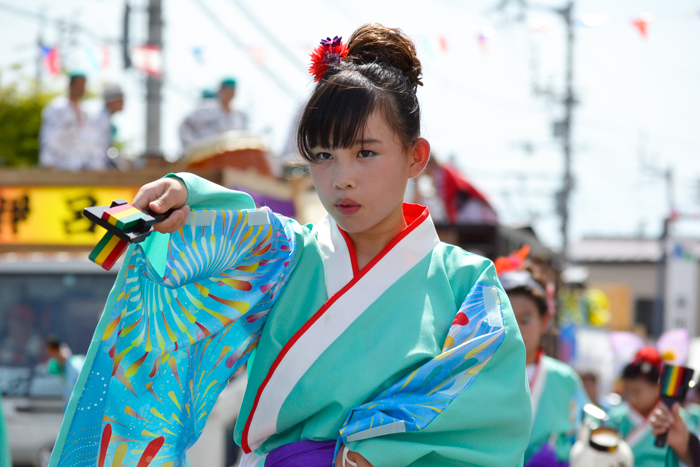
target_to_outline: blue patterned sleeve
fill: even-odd
[[[421,431],[433,421],[450,403],[453,399],[466,390],[489,361],[504,339],[505,333],[498,287],[478,281],[472,288],[455,317],[444,344],[442,353],[427,362],[368,402],[352,410],[340,431],[340,441],[344,444],[394,433]]]
[[[163,272],[154,268],[140,244],[130,247],[95,334],[81,375],[73,393],[50,466],[106,466],[131,465],[146,466],[156,459],[153,465],[175,467],[182,465],[185,451],[196,441],[221,390],[245,362],[258,340],[267,315],[292,272],[296,244],[291,222],[265,208],[234,210],[193,210],[183,228],[169,237]]]

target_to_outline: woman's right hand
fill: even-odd
[[[650,420],[652,427],[652,433],[657,436],[667,432],[667,444],[671,447],[682,462],[688,463],[686,459],[690,459],[688,449],[688,443],[690,434],[684,420],[680,414],[680,404],[674,403],[671,410],[663,403],[659,403],[657,407],[652,413]]]
[[[171,233],[175,232],[184,226],[191,208],[185,204],[188,198],[188,193],[187,188],[183,181],[175,177],[166,177],[142,186],[133,201],[132,205],[138,209],[145,211],[148,209],[158,214],[166,213],[170,209],[176,209],[168,218],[154,225],[154,230],[163,233]]]

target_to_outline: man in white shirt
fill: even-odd
[[[93,122],[95,129],[97,139],[96,150],[102,157],[107,157],[107,150],[113,146],[116,129],[111,120],[113,115],[123,110],[124,104],[124,95],[120,86],[116,84],[108,84],[103,91],[103,98],[105,106],[95,117]]]
[[[247,130],[248,126],[245,114],[233,108],[232,103],[235,96],[236,82],[234,78],[227,78],[222,81],[214,102],[204,101],[197,109],[187,116],[181,125],[179,131],[184,150],[186,150],[194,143],[209,136],[233,130]]]
[[[67,97],[63,96],[55,99],[42,110],[42,124],[40,134],[40,166],[62,170],[73,171],[88,170],[101,170],[106,168],[108,162],[95,149],[96,139],[95,127],[89,120],[87,115],[82,109],[80,103],[85,91],[86,77],[83,73],[76,72],[70,75],[69,92]]]

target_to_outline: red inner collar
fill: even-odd
[[[376,263],[376,260],[382,257],[389,251],[402,239],[428,217],[429,211],[427,207],[416,204],[407,203],[403,203],[403,215],[407,226],[394,237],[389,243],[365,268],[370,267]],[[348,233],[338,226],[337,226],[342,235],[345,240],[348,249],[352,267],[353,277],[357,276],[360,272],[357,260],[357,256],[353,242]]]

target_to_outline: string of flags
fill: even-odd
[[[653,20],[653,16],[648,13],[643,13],[632,20],[631,23],[639,32],[641,36],[645,39],[648,37],[648,31],[649,25]]]
[[[428,57],[434,57],[436,52],[449,53],[451,49],[456,51],[459,47],[450,44],[450,40],[444,35],[438,35],[433,38],[418,36],[414,38],[416,42]],[[610,21],[610,15],[605,11],[583,13],[574,20],[577,27],[594,28],[602,26]],[[644,39],[648,38],[650,24],[655,20],[650,13],[642,13],[630,19],[630,24],[640,35]],[[490,50],[490,43],[496,36],[496,30],[490,26],[485,26],[478,31],[475,37],[479,48],[487,54]],[[244,49],[251,59],[262,65],[266,63],[265,48],[248,44]],[[548,25],[540,19],[532,19],[525,25],[530,32],[548,32]],[[206,65],[206,58],[207,54],[205,48],[201,46],[192,47],[192,55],[196,63],[200,65]],[[700,9],[694,14],[700,19]],[[304,50],[313,48],[313,46],[305,45]]]
[[[130,57],[133,68],[149,75],[161,78],[163,71],[162,51],[159,47],[151,45],[133,46],[130,51]],[[102,70],[107,68],[111,65],[110,47],[105,45],[101,47],[87,46],[77,51],[83,54],[84,61],[96,70]],[[40,52],[44,69],[49,75],[56,76],[63,71],[62,55],[59,47],[41,44]],[[438,35],[432,39],[422,36],[416,38],[421,47],[428,56],[435,56],[436,51],[444,54],[459,48],[444,35]],[[579,27],[592,28],[600,27],[610,21],[610,16],[606,11],[581,13],[575,20],[575,25]],[[630,19],[628,24],[639,34],[642,39],[648,39],[650,34],[650,26],[654,21],[654,17],[649,12],[643,12]],[[485,53],[490,52],[490,44],[496,36],[496,30],[490,26],[483,26],[475,36],[477,46]],[[267,60],[265,48],[257,45],[247,45],[244,50],[252,60],[264,66]],[[547,24],[540,19],[532,19],[525,25],[530,32],[546,33],[548,29]],[[206,65],[206,51],[202,46],[192,47],[192,54],[196,63],[200,65]],[[700,10],[688,12],[688,17],[700,19]],[[75,52],[71,50],[71,63],[74,59]]]
[[[161,77],[163,72],[163,66],[162,51],[160,47],[155,45],[143,45],[139,46],[131,47],[130,55],[132,66],[136,69],[154,77]]]
[[[576,18],[574,24],[579,27],[596,28],[601,26],[610,21],[610,15],[604,11],[599,12],[583,13]],[[629,24],[637,31],[641,38],[648,39],[650,31],[650,26],[655,20],[652,14],[647,12],[643,12],[634,17],[629,20]],[[486,53],[489,49],[488,42],[495,37],[495,29],[487,25],[477,33],[476,38],[479,47]],[[548,28],[545,23],[537,19],[533,19],[527,23],[527,30],[534,32],[546,32]],[[700,19],[700,10],[688,14],[692,17]],[[439,41],[445,41],[444,37],[440,37]]]
[[[264,47],[253,45],[245,45],[244,50],[251,59],[260,64],[265,65],[267,61],[266,53]],[[195,61],[199,65],[206,65],[208,55],[204,47],[200,46],[196,46],[192,48],[192,55]]]
[[[42,64],[45,71],[51,76],[58,76],[63,70],[63,62],[60,51],[58,46],[49,46],[42,43],[39,47],[42,60]],[[83,54],[84,62],[90,65],[96,70],[102,70],[108,68],[110,64],[110,51],[108,46],[104,46],[99,48],[89,46],[78,50]],[[72,53],[71,58],[76,59]]]
[[[162,52],[160,47],[151,45],[133,46],[130,51],[130,59],[134,68],[147,74],[158,77],[162,76],[163,68]],[[75,62],[81,62],[85,66],[90,66],[97,71],[107,69],[111,64],[111,55],[109,46],[95,47],[87,46],[76,50],[71,50],[70,57],[70,65],[75,65]],[[58,46],[51,46],[42,44],[39,51],[41,55],[43,68],[50,76],[57,76],[64,70],[63,55]]]
[[[49,47],[44,45],[40,45],[40,51],[44,68],[52,77],[60,73],[61,69],[61,64],[59,52],[57,47]]]

